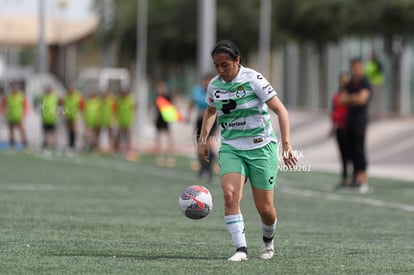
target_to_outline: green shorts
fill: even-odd
[[[222,144],[220,149],[219,156],[220,175],[233,172],[243,174],[246,178],[246,180],[249,179],[252,186],[258,189],[266,190],[270,190],[274,188],[276,182],[278,167],[278,160],[277,147],[275,142],[271,142],[263,147],[250,150],[239,150],[226,144]]]

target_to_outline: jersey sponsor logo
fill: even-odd
[[[222,100],[229,99],[237,97],[238,98],[244,97],[246,94],[246,93],[245,89],[241,86],[239,86],[236,91],[230,91],[220,90],[216,90],[214,93],[214,98],[218,100]]]
[[[214,93],[214,97],[217,99],[219,99],[221,96],[221,94],[225,94],[228,92],[220,90],[216,90]]]
[[[264,86],[263,85],[262,90],[265,90],[269,88],[270,84],[268,84]]]
[[[262,87],[263,92],[264,91],[268,94],[266,95],[270,95],[273,91],[274,93],[274,91],[273,87],[269,84],[268,84]]]
[[[221,123],[221,125],[223,129],[236,127],[245,126],[247,125],[247,122],[245,121],[238,121],[236,122],[231,122],[225,123]]]
[[[260,143],[264,141],[264,138],[262,137],[258,137],[260,138],[255,138],[253,139],[253,143]]]

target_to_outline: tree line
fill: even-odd
[[[385,53],[391,64],[391,70],[390,80],[393,91],[398,98],[400,91],[400,72],[401,56],[404,48],[413,36],[414,30],[414,0],[272,0],[272,29],[271,33],[272,49],[280,46],[287,42],[292,41],[299,43],[313,43],[318,52],[321,75],[326,68],[326,48],[329,43],[335,43],[344,38],[351,36],[364,38],[371,37],[383,37]],[[196,62],[198,1],[194,0],[148,0],[148,67],[149,73],[161,65],[167,67]],[[260,0],[217,0],[217,41],[224,38],[236,41],[243,53],[247,59],[249,53],[256,52],[258,47],[260,6]],[[119,65],[130,65],[134,60],[136,54],[137,12],[137,0],[125,0],[121,1],[113,1],[113,16],[110,27],[105,29],[101,28],[97,35],[101,43],[114,43],[119,61]],[[104,1],[95,1],[95,7],[99,12]],[[103,16],[101,22],[106,22]]]

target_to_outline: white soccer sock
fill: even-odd
[[[263,237],[270,239],[274,237],[276,231],[277,219],[276,219],[274,224],[270,225],[265,225],[262,221],[261,225],[263,234]]]
[[[232,215],[229,215],[224,217],[227,229],[231,236],[233,244],[234,245],[236,249],[242,247],[247,247],[246,239],[245,237],[244,222],[242,214],[236,214]]]

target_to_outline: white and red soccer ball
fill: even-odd
[[[211,212],[213,205],[212,198],[211,194],[209,190],[203,186],[197,185],[193,185],[185,188],[181,193],[179,197],[179,205],[180,209],[185,216],[191,219],[200,219],[205,217]]]

